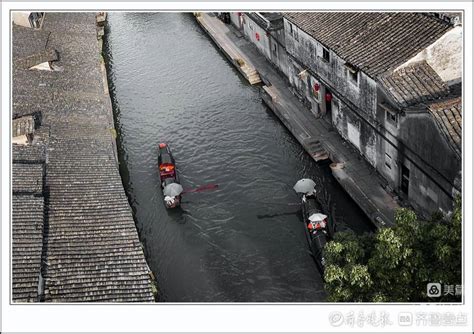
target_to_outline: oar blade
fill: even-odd
[[[207,184],[209,185],[205,185],[192,189],[188,189],[183,191],[182,194],[189,193],[199,192],[208,190],[212,190],[218,188],[218,184]]]

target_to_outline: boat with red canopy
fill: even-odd
[[[159,143],[158,166],[161,184],[163,190],[165,206],[168,208],[174,208],[179,206],[181,201],[181,196],[182,188],[179,182],[179,178],[177,173],[175,161],[172,154],[168,144],[164,143]]]

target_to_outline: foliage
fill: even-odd
[[[447,217],[436,213],[430,221],[420,221],[412,210],[401,209],[396,213],[395,226],[388,228],[382,228],[374,234],[365,234],[358,236],[351,232],[339,232],[325,248],[326,267],[325,272],[325,283],[329,301],[346,302],[382,302],[459,301],[460,297],[449,295],[436,298],[429,298],[426,293],[427,283],[433,282],[452,285],[461,284],[461,264],[462,246],[461,242],[462,222],[461,199],[456,198],[454,212]]]

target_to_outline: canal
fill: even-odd
[[[168,302],[309,302],[324,301],[325,297],[322,280],[315,264],[308,252],[298,199],[292,188],[297,179],[308,177],[322,182],[330,194],[342,226],[360,233],[372,228],[365,216],[332,177],[327,164],[316,164],[259,98],[259,90],[244,81],[188,13],[132,13],[114,12],[109,15],[104,49],[116,122],[121,173],[149,265],[156,277],[159,290],[158,300]],[[183,195],[182,209],[166,210],[163,204],[157,167],[157,146],[160,141],[168,142],[173,151],[184,189],[207,184],[219,184],[216,190]]]

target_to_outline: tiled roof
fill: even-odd
[[[48,49],[46,50],[40,51],[22,58],[15,59],[15,65],[22,69],[29,69],[32,67],[45,62],[49,62],[58,60],[58,55],[56,50],[52,49]]]
[[[115,155],[114,138],[111,130],[114,126],[110,106],[110,97],[104,93],[95,18],[95,13],[46,13],[43,23],[43,33],[38,35],[36,30],[26,30],[17,28],[13,30],[13,50],[17,57],[28,57],[42,50],[54,49],[59,53],[56,63],[63,71],[30,71],[19,62],[13,64],[13,112],[16,117],[34,112],[41,112],[41,126],[36,130],[33,144],[13,147],[14,173],[13,188],[21,190],[31,184],[27,176],[35,168],[33,162],[45,162],[46,211],[43,256],[43,299],[47,302],[149,302],[154,300],[149,272],[132,214],[122,183]],[[40,41],[34,41],[28,36],[28,32],[40,37]],[[37,43],[35,48],[25,46],[24,43]],[[14,214],[22,214],[20,209],[14,209]],[[30,171],[25,170],[28,164]]]
[[[14,302],[33,302],[38,301],[38,294],[39,278],[41,266],[41,260],[43,241],[44,201],[42,197],[30,196],[19,196],[13,195],[12,200],[12,298]]]
[[[430,104],[428,109],[433,115],[442,132],[448,140],[448,142],[460,158],[462,157],[462,101],[461,97],[456,97],[440,102]]]
[[[13,101],[12,105],[13,109],[12,111],[14,119],[19,117],[31,115],[36,113],[45,114],[45,112],[52,107],[52,93],[42,89],[41,83],[37,77],[37,73],[33,74],[29,77],[23,74],[22,77],[19,81],[15,73],[21,73],[26,71],[19,72],[14,69],[13,72],[13,85],[12,89],[13,93],[12,97]],[[36,91],[31,91],[31,88],[36,86],[40,88]],[[28,84],[26,86],[23,81],[29,78]]]
[[[385,89],[392,97],[401,108],[438,99],[447,96],[449,92],[449,88],[442,80],[429,64],[425,61],[421,61],[409,65],[400,69],[395,72],[390,73],[381,77],[380,81]]]
[[[41,144],[33,144],[31,145],[13,145],[12,150],[12,157],[13,163],[44,163],[46,158],[45,146]]]
[[[33,71],[28,71],[25,67],[25,62],[18,59],[26,59],[33,54],[44,52],[50,33],[46,31],[27,28],[13,25],[12,30],[13,75],[12,100],[13,109],[12,136],[35,133],[33,143],[26,145],[13,145],[12,150],[12,248],[12,301],[17,302],[37,302],[40,298],[39,294],[43,286],[43,279],[40,279],[45,219],[44,188],[44,173],[46,158],[46,142],[38,138],[35,134],[44,132],[44,128],[36,129],[41,123],[41,112],[50,100],[50,94],[41,89],[43,84],[37,81]],[[15,74],[22,69],[31,73],[31,76],[19,80]]]
[[[12,170],[12,186],[13,194],[34,194],[41,195],[43,191],[44,164],[35,164],[13,163]]]
[[[28,28],[14,24],[12,24],[12,35],[17,39],[21,39],[23,43],[12,43],[12,52],[14,60],[26,57],[36,53],[41,52],[45,50],[48,39],[50,35],[50,32],[46,30],[41,30]],[[15,64],[15,60],[13,63]]]
[[[45,296],[47,301],[152,301],[153,297],[150,291],[150,279],[132,215],[123,187],[114,157],[110,131],[106,127],[95,125],[93,111],[81,112],[83,124],[88,117],[91,121],[84,125],[73,122],[63,123],[57,122],[52,129],[47,180],[50,194],[48,249],[47,255],[50,260],[45,278],[47,288]]]
[[[39,291],[43,285],[40,278],[43,244],[44,210],[43,185],[44,165],[46,160],[45,143],[37,143],[30,145],[12,145],[12,190],[13,194],[12,199],[12,301],[17,302],[34,302],[39,301]],[[43,95],[33,88],[38,85],[33,76],[25,80],[20,81],[13,75],[13,107],[12,136],[32,133],[36,131],[35,127],[41,116],[38,106],[42,105],[47,94]],[[13,73],[24,64],[17,62],[20,58],[24,59],[32,54],[44,51],[50,33],[45,31],[31,29],[13,25],[12,29],[13,35],[12,51],[13,55]],[[26,91],[27,95],[18,94],[16,88],[20,88]],[[21,43],[14,42],[21,39]]]
[[[421,13],[407,12],[288,12],[283,16],[337,54],[343,59],[374,78],[380,74],[403,63],[431,44],[453,27],[441,20]]]

